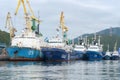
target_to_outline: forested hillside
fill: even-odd
[[[8,33],[4,31],[1,31],[0,29],[0,43],[6,43],[8,46],[10,42],[10,38],[9,33]]]
[[[116,41],[117,43],[117,49],[120,48],[120,27],[116,27],[116,28],[107,29],[97,32],[96,33],[97,37],[100,36],[101,36],[101,44],[103,44],[103,50],[106,51],[107,49],[108,43],[110,47],[111,52],[112,51],[113,51],[115,43]],[[92,34],[85,34],[81,35],[84,37],[87,36],[90,43],[91,43],[91,42],[93,38],[95,33],[90,33]],[[77,45],[78,42],[78,37],[74,39],[74,40]],[[79,37],[80,37],[80,36],[79,35]]]

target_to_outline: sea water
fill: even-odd
[[[105,61],[78,61],[60,62],[24,62],[20,62],[14,61],[16,62],[2,61],[0,63],[0,80],[120,80],[120,61],[113,61],[107,60]]]

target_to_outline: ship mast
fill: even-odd
[[[108,47],[107,51],[109,52],[109,45],[108,43]]]
[[[114,47],[114,51],[116,51],[117,46],[117,42],[116,40]]]
[[[99,47],[101,45],[100,41],[101,42],[100,40],[101,36],[99,34],[98,43]]]

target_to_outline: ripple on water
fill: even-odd
[[[0,62],[0,75],[0,80],[120,80],[119,78],[120,76],[120,61],[74,61],[70,62]]]

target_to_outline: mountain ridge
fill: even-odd
[[[113,27],[115,28],[111,27],[106,29],[105,29],[97,32],[88,34],[84,34],[79,36],[74,39],[75,44],[79,43],[78,42],[78,39],[82,36],[84,38],[87,36],[90,41],[92,40],[95,34],[96,34],[97,38],[99,37],[97,36],[101,36],[101,42],[103,45],[103,50],[106,51],[107,50],[107,46],[109,43],[110,47],[110,50],[113,51],[115,42],[117,41],[117,51],[120,46],[120,27]]]

